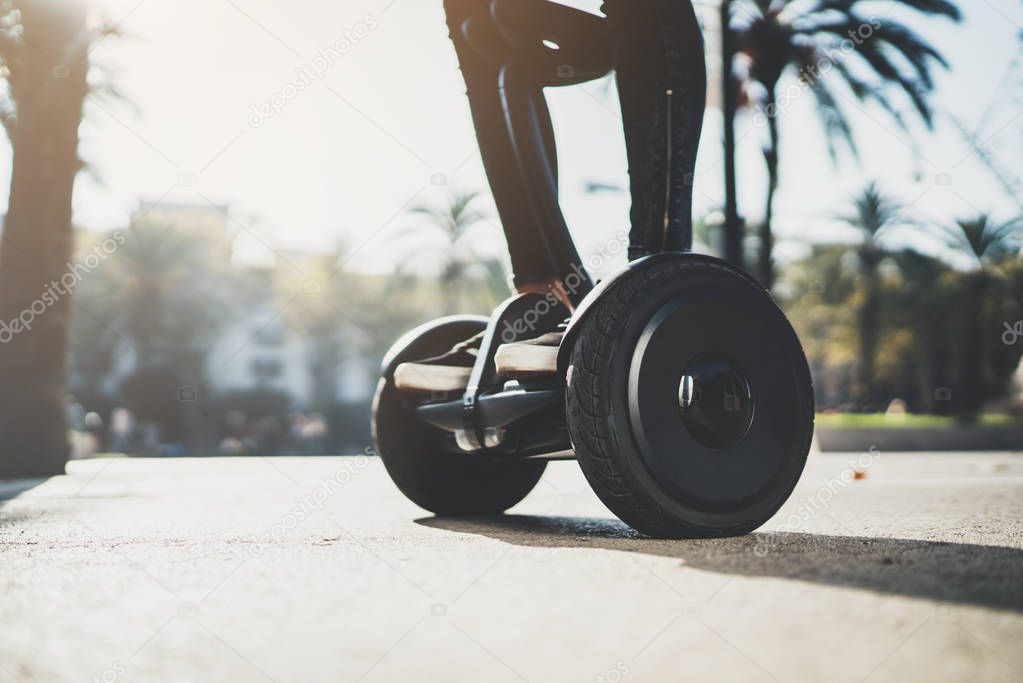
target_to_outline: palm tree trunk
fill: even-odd
[[[722,0],[720,10],[722,61],[722,72],[721,76],[722,98],[725,194],[724,209],[725,218],[724,227],[724,248],[723,253],[725,260],[739,267],[743,266],[742,239],[743,225],[738,213],[737,202],[737,186],[735,162],[735,136],[734,123],[738,106],[737,101],[737,86],[732,69],[732,63],[734,52],[734,36],[730,28],[730,14],[731,0]]]
[[[877,266],[874,253],[866,253],[861,257],[863,262],[864,298],[858,316],[858,371],[856,396],[860,409],[869,410],[877,392],[874,390],[875,378],[875,361],[878,333],[878,322],[880,302],[877,279]]]
[[[67,384],[67,353],[70,298],[54,286],[67,272],[72,253],[71,202],[74,179],[79,167],[77,149],[87,70],[85,10],[79,3],[51,0],[19,1],[25,45],[14,48],[23,50],[11,65],[10,94],[18,115],[8,127],[13,153],[9,209],[5,218],[0,257],[0,373],[5,388],[0,393],[0,478],[62,474],[68,453],[65,411]]]
[[[989,281],[987,273],[982,269],[966,277],[966,287],[968,307],[964,312],[965,324],[961,327],[963,338],[958,385],[953,387],[952,401],[957,413],[962,419],[973,420],[979,414],[988,397],[986,371],[989,361],[990,355],[985,348],[984,304],[987,298]]]
[[[775,90],[772,86],[768,89],[767,110],[767,123],[769,135],[768,146],[763,150],[768,173],[768,186],[766,199],[764,220],[760,228],[759,276],[762,286],[770,290],[774,283],[773,260],[772,256],[773,248],[773,233],[772,224],[773,218],[774,200],[778,184],[778,166],[779,134],[776,115],[777,111]]]

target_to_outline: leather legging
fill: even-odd
[[[634,258],[653,253],[688,249],[691,243],[693,180],[706,96],[706,75],[702,34],[690,0],[605,0],[602,10],[610,23],[610,38],[626,142],[631,200],[629,257]],[[466,85],[470,107],[482,158],[508,244],[516,287],[557,277],[544,258],[539,258],[540,229],[521,196],[519,176],[496,85],[499,66],[479,57],[458,30],[465,19],[489,12],[487,0],[444,0],[447,21]],[[550,125],[543,126],[550,150],[554,148]]]

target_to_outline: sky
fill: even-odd
[[[74,218],[78,226],[98,230],[124,228],[141,200],[228,204],[243,259],[265,260],[282,250],[346,248],[351,268],[380,272],[413,255],[397,236],[417,220],[407,209],[423,203],[443,203],[451,189],[486,189],[461,80],[438,0],[294,0],[95,0],[96,10],[123,34],[105,39],[92,51],[93,80],[115,85],[121,98],[89,97],[82,132],[81,155],[90,167],[75,183]],[[1005,218],[1020,212],[1019,200],[1004,192],[944,116],[933,132],[915,128],[912,139],[875,107],[851,107],[861,160],[830,162],[810,97],[796,97],[781,117],[781,181],[776,210],[780,254],[795,253],[809,240],[847,239],[850,233],[834,220],[864,183],[875,179],[923,219],[946,222],[983,211]],[[1002,165],[1016,172],[1023,143],[1023,67],[1016,71],[1012,92],[1003,76],[1023,46],[1023,0],[974,0],[963,2],[964,24],[906,16],[945,53],[953,69],[938,76],[935,108],[953,113],[996,153]],[[625,154],[614,84],[603,81],[548,91],[558,140],[563,207],[584,256],[605,251],[627,225],[628,197],[624,192],[586,193],[588,181],[625,186]],[[766,181],[761,153],[764,132],[747,115],[738,122],[741,211],[753,222],[761,215]],[[720,114],[708,109],[697,173],[696,214],[703,215],[721,205]],[[481,205],[491,218],[476,230],[480,252],[498,253],[503,245],[492,206]],[[9,187],[10,150],[5,140],[0,147],[0,187]],[[596,12],[600,0],[579,0],[565,3]],[[879,16],[891,10],[891,3],[877,2],[869,6]],[[306,86],[297,91],[285,86],[297,78]]]

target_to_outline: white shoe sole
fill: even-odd
[[[502,375],[531,375],[556,373],[557,365],[558,347],[523,343],[508,343],[500,346],[495,355],[495,362],[498,373]]]
[[[398,365],[394,373],[394,385],[401,390],[431,392],[461,391],[465,389],[468,383],[471,371],[470,367],[448,366],[407,362]]]
[[[472,368],[464,367],[406,362],[397,366],[394,375],[395,386],[400,390],[430,392],[447,392],[464,390],[468,383]],[[508,343],[500,346],[495,355],[496,370],[499,374],[509,376],[528,376],[557,373],[558,347],[524,343]]]

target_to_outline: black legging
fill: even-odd
[[[706,76],[702,35],[690,0],[604,0],[603,11],[609,23],[628,159],[631,197],[629,258],[686,247],[691,238],[693,177],[706,97]],[[485,0],[444,0],[447,21],[466,85],[472,116],[483,161],[506,237],[516,286],[548,281],[559,274],[545,271],[547,262],[536,254],[542,243],[535,221],[520,193],[520,180],[496,85],[499,66],[479,57],[458,30],[465,18],[487,14],[489,3]]]

